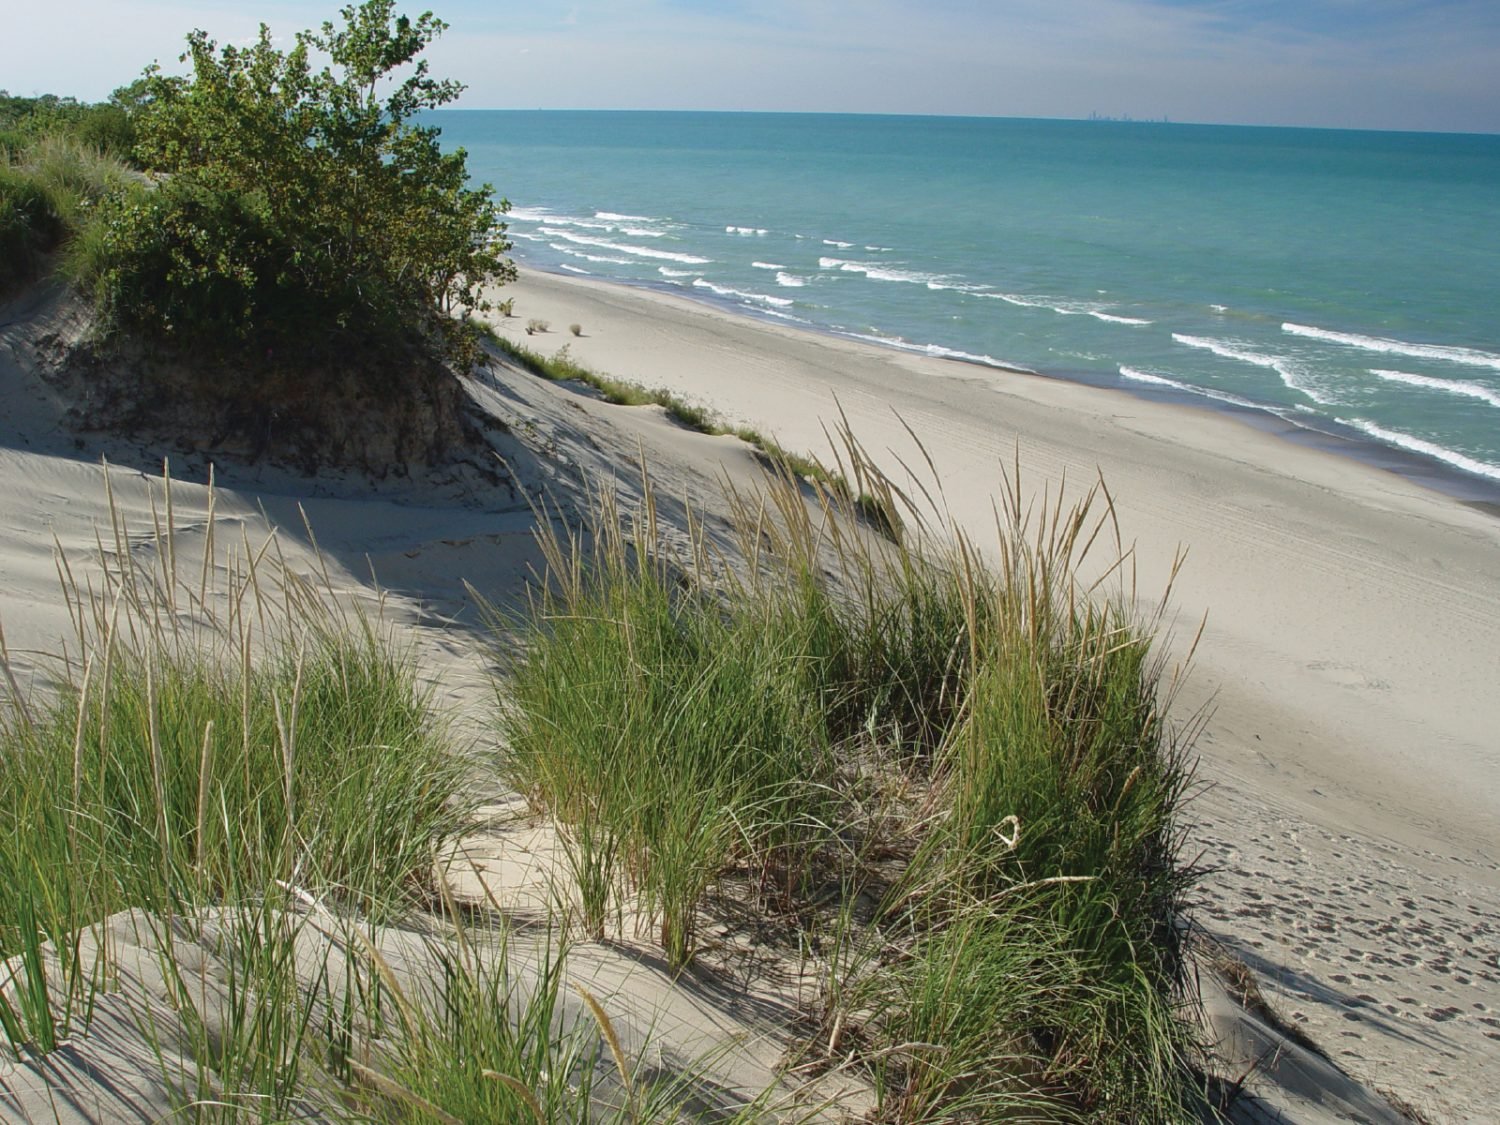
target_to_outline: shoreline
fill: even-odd
[[[864,343],[902,354],[938,360],[985,372],[1028,376],[1127,395],[1148,403],[1176,406],[1229,418],[1294,444],[1350,459],[1368,467],[1388,472],[1500,519],[1500,483],[1449,464],[1440,458],[1379,440],[1351,426],[1310,415],[1304,420],[1274,407],[1233,402],[1209,394],[1133,381],[1120,375],[1105,379],[1080,371],[1051,371],[964,357],[943,346],[900,345],[795,318],[785,318],[712,293],[692,293],[666,282],[604,278],[580,270],[563,272],[526,263],[512,252],[512,257],[524,271],[568,281],[591,282],[699,304],[723,314],[759,324],[854,343]]]
[[[1184,549],[1186,562],[1173,581],[1162,657],[1181,660],[1203,624],[1188,676],[1176,686],[1170,715],[1197,730],[1198,792],[1187,807],[1187,852],[1208,869],[1194,913],[1252,967],[1270,1000],[1356,1077],[1393,1090],[1437,1120],[1468,1120],[1490,1103],[1479,1073],[1500,1062],[1500,973],[1484,936],[1500,925],[1500,869],[1493,809],[1500,804],[1500,703],[1490,671],[1500,665],[1500,525],[1493,513],[1343,455],[1289,441],[1229,416],[1037,375],[1017,376],[744,317],[676,295],[528,270],[502,294],[516,299],[513,319],[495,321],[498,331],[546,355],[568,346],[571,358],[594,370],[704,404],[732,423],[747,423],[793,451],[829,456],[831,432],[842,420],[897,480],[930,455],[950,516],[980,544],[992,541],[995,490],[1004,470],[1019,463],[1026,500],[1037,505],[1106,481],[1136,574],[1123,592],[1151,615]],[[550,321],[550,332],[523,334],[528,318]]]
[[[1164,587],[1176,544],[1203,555],[1223,513],[1163,496],[1176,473],[1226,502],[1243,486],[1270,485],[1281,501],[1350,514],[1354,522],[1395,520],[1411,543],[1403,562],[1450,547],[1465,557],[1482,593],[1500,601],[1500,526],[1486,506],[1476,507],[1404,477],[1313,445],[1305,446],[1221,412],[1162,402],[1038,373],[952,363],[864,341],[740,315],[686,296],[602,280],[528,270],[504,293],[518,297],[515,316],[496,325],[515,334],[538,312],[553,328],[520,341],[545,353],[567,346],[574,359],[609,375],[672,391],[771,434],[787,449],[829,453],[828,428],[842,409],[866,444],[910,450],[905,422],[924,437],[922,415],[947,423],[966,421],[988,431],[953,459],[955,472],[939,457],[954,515],[981,536],[992,519],[988,491],[1019,446],[1023,475],[1056,467],[1083,488],[1099,473],[1127,506],[1138,496],[1148,522],[1124,529],[1126,541],[1136,540],[1141,590]],[[1260,583],[1230,582],[1216,565],[1210,604],[1176,600],[1179,621],[1221,617]],[[1320,521],[1299,525],[1298,547],[1315,545],[1325,527]],[[1346,617],[1371,617],[1368,600],[1355,597],[1342,606]],[[1495,777],[1475,780],[1500,803],[1500,758],[1494,756]],[[1474,687],[1466,697],[1478,709],[1487,700],[1480,678],[1460,676]],[[1274,515],[1263,529],[1268,548],[1287,536]],[[1208,578],[1190,556],[1186,581]],[[1486,607],[1496,629],[1489,639],[1500,638],[1500,608]],[[1434,824],[1450,811],[1447,801],[1432,806]],[[986,477],[979,490],[968,474],[983,465]],[[1255,571],[1254,559],[1238,558],[1235,570]],[[1424,545],[1422,539],[1441,530],[1443,541]],[[565,332],[569,322],[581,323],[581,337]],[[1499,700],[1488,708],[1500,729]],[[1382,573],[1394,568],[1385,560],[1373,559]],[[1486,736],[1477,727],[1471,733],[1477,746]],[[951,436],[940,424],[938,445]]]

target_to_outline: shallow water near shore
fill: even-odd
[[[490,182],[514,204],[509,219],[516,260],[536,267],[667,289],[772,319],[981,365],[1012,367],[1263,417],[1272,428],[1295,428],[1314,442],[1416,475],[1470,500],[1500,500],[1500,228],[1500,137],[1104,122],[768,114],[505,111],[447,111],[429,116],[448,146],[464,146],[474,178]]]

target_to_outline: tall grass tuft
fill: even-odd
[[[78,932],[119,911],[140,907],[169,918],[207,907],[263,905],[279,881],[304,887],[374,919],[394,917],[428,896],[432,853],[465,824],[460,768],[416,683],[413,667],[376,623],[339,609],[328,594],[279,565],[268,543],[216,559],[211,532],[198,566],[181,559],[170,482],[153,500],[153,527],[142,540],[127,527],[111,497],[113,523],[86,578],[74,577],[74,561],[59,559],[76,631],[71,658],[58,662],[58,687],[49,700],[25,699],[12,690],[0,710],[0,955],[39,965],[38,943],[50,940],[64,961],[66,1003],[90,992],[86,967],[66,963]],[[46,1044],[46,1034],[31,1020],[23,1041]]]
[[[0,291],[37,276],[46,257],[77,235],[91,228],[95,205],[109,193],[126,189],[132,173],[120,160],[75,137],[62,133],[29,137],[8,152],[0,151]]]
[[[714,587],[714,567],[705,550],[677,559],[659,550],[651,504],[632,524],[606,496],[588,531],[593,545],[588,561],[553,536],[543,543],[555,582],[538,594],[526,632],[527,655],[507,688],[505,774],[517,789],[557,817],[580,890],[587,929],[601,935],[615,894],[627,883],[659,924],[662,945],[675,965],[692,956],[700,899],[731,860],[750,866],[769,888],[787,888],[826,835],[833,764],[824,730],[806,705],[807,683],[819,676],[808,655],[807,621],[774,605],[721,599]]]
[[[47,695],[25,695],[0,646],[0,1046],[8,1046],[7,1096],[18,1074],[51,1096],[51,1053],[72,1038],[85,1065],[117,1048],[158,1066],[161,1097],[182,1120],[647,1121],[683,1119],[713,1085],[693,1062],[642,1069],[626,1057],[609,1015],[611,997],[574,999],[564,991],[566,945],[514,935],[492,898],[489,911],[456,903],[436,860],[468,821],[463,795],[470,767],[451,750],[406,657],[380,625],[339,600],[327,573],[303,579],[282,560],[275,539],[217,546],[213,490],[187,536],[169,478],[150,494],[150,528],[131,529],[111,494],[111,520],[90,563],[58,557],[75,632]],[[755,1092],[715,1105],[718,1120],[759,1120]],[[109,1035],[87,1036],[102,1004],[110,1011]],[[109,1073],[100,1071],[98,1097],[109,1105]]]
[[[1184,990],[1179,904],[1192,873],[1179,862],[1175,818],[1189,776],[1182,742],[1164,715],[1171,688],[1153,644],[1157,621],[1134,617],[1129,562],[1103,485],[1066,504],[1060,491],[1027,504],[1018,471],[1005,477],[996,544],[982,549],[951,523],[937,489],[896,486],[845,430],[836,486],[781,467],[760,492],[729,492],[736,542],[711,548],[701,527],[689,526],[687,558],[664,548],[651,493],[627,520],[608,496],[585,536],[543,538],[548,564],[505,695],[503,772],[538,808],[554,816],[570,849],[590,931],[598,936],[631,891],[661,925],[661,942],[674,964],[695,953],[684,934],[714,886],[736,869],[772,873],[781,904],[803,919],[836,916],[833,959],[825,980],[827,1051],[850,1042],[875,1082],[884,1120],[997,1120],[1014,1113],[1116,1122],[1188,1120],[1194,1111],[1193,1036],[1181,1012]],[[857,520],[859,494],[901,513],[901,535],[882,537]],[[883,791],[908,794],[871,817],[871,795]],[[880,902],[856,927],[855,902]]]

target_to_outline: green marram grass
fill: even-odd
[[[728,494],[733,537],[719,541],[699,521],[665,529],[650,488],[633,511],[604,495],[586,527],[542,536],[548,571],[528,612],[496,622],[523,640],[504,688],[502,772],[561,830],[586,937],[608,936],[629,914],[647,918],[669,962],[683,968],[705,955],[703,927],[719,902],[738,896],[808,953],[822,992],[799,1069],[844,1068],[866,1076],[880,1121],[1181,1121],[1202,1106],[1185,987],[1179,902],[1186,885],[1174,820],[1188,773],[1151,634],[1091,572],[1116,585],[1121,566],[1085,561],[1100,536],[1119,552],[1106,493],[1027,510],[1014,476],[1002,499],[999,545],[986,556],[878,474],[852,439],[841,472],[904,510],[907,532],[894,543],[855,521],[848,494],[782,469],[761,492]],[[170,933],[211,934],[232,970],[218,1010],[180,1006],[170,1027],[141,1017],[146,1034],[186,1045],[190,1066],[163,1072],[186,1118],[304,1115],[433,1121],[691,1120],[704,1114],[694,1075],[633,1077],[605,1005],[564,991],[565,940],[518,971],[514,934],[455,903],[434,860],[464,826],[464,777],[405,660],[384,631],[285,569],[271,544],[244,547],[223,567],[211,538],[187,558],[167,488],[145,551],[117,516],[87,582],[62,561],[77,637],[46,700],[10,690],[0,760],[1,1031],[20,1061],[39,1058],[86,1029],[113,973],[82,937],[107,916],[131,909],[158,941],[163,973],[175,980]],[[378,925],[419,912],[437,926],[398,973],[382,952]],[[719,1119],[783,1119],[770,1093],[714,1112]]]
[[[16,136],[13,144],[0,149],[0,295],[42,274],[51,258],[82,231],[91,228],[91,219],[102,199],[127,189],[133,173],[122,161],[67,133]]]
[[[58,559],[75,633],[48,692],[25,693],[5,657],[0,730],[0,1041],[17,1067],[46,1076],[47,1056],[71,1039],[85,1042],[102,1003],[116,1004],[127,965],[109,933],[130,934],[164,983],[170,1006],[132,991],[131,1017],[181,1121],[268,1120],[640,1122],[674,1119],[700,1086],[692,1063],[664,1076],[630,1077],[603,1000],[563,1000],[566,945],[513,934],[497,904],[459,909],[443,874],[453,843],[471,819],[463,796],[470,772],[417,683],[413,662],[383,626],[339,600],[325,573],[299,577],[283,561],[275,541],[216,545],[213,490],[199,522],[207,537],[180,538],[170,479],[163,477],[144,536],[127,526],[111,491],[111,520],[93,560]],[[209,989],[179,951],[198,948],[224,969]],[[730,1106],[720,1119],[755,1119],[750,1108]]]
[[[685,548],[667,546],[650,489],[631,513],[606,496],[582,535],[544,537],[548,570],[524,619],[498,622],[523,648],[503,687],[501,771],[563,834],[587,930],[599,937],[631,902],[650,918],[669,961],[683,966],[699,953],[692,937],[720,895],[748,892],[802,928],[802,947],[831,949],[818,1049],[867,1071],[879,1096],[881,1120],[1190,1120],[1200,1104],[1182,950],[1181,898],[1192,876],[1178,860],[1175,818],[1189,774],[1180,738],[1163,714],[1171,691],[1152,646],[1155,625],[1132,617],[1121,581],[1128,563],[1102,486],[1066,506],[1056,497],[1027,508],[1017,472],[1006,479],[996,548],[986,554],[953,527],[930,497],[914,502],[847,437],[839,472],[901,511],[907,532],[895,542],[860,529],[849,494],[784,468],[761,495],[730,494],[738,540],[719,544],[691,523]],[[1099,542],[1115,546],[1114,559],[1089,561]],[[881,793],[906,793],[871,816]],[[855,921],[856,900],[879,902]]]

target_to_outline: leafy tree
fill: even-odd
[[[421,53],[447,26],[427,12],[414,20],[394,13],[394,0],[368,0],[342,9],[343,26],[300,32],[288,51],[278,50],[266,25],[251,46],[219,46],[200,29],[187,38],[188,77],[169,76],[152,66],[141,81],[119,92],[115,103],[134,120],[137,157],[155,182],[117,195],[77,266],[114,326],[197,353],[235,360],[252,369],[300,369],[367,363],[385,379],[399,378],[399,363],[423,355],[468,361],[476,335],[466,316],[485,307],[481,285],[514,277],[500,219],[509,204],[492,200],[490,185],[469,188],[464,151],[442,152],[438,129],[413,122],[415,114],[453,102],[463,86],[431,77]],[[315,53],[329,62],[314,70]]]

